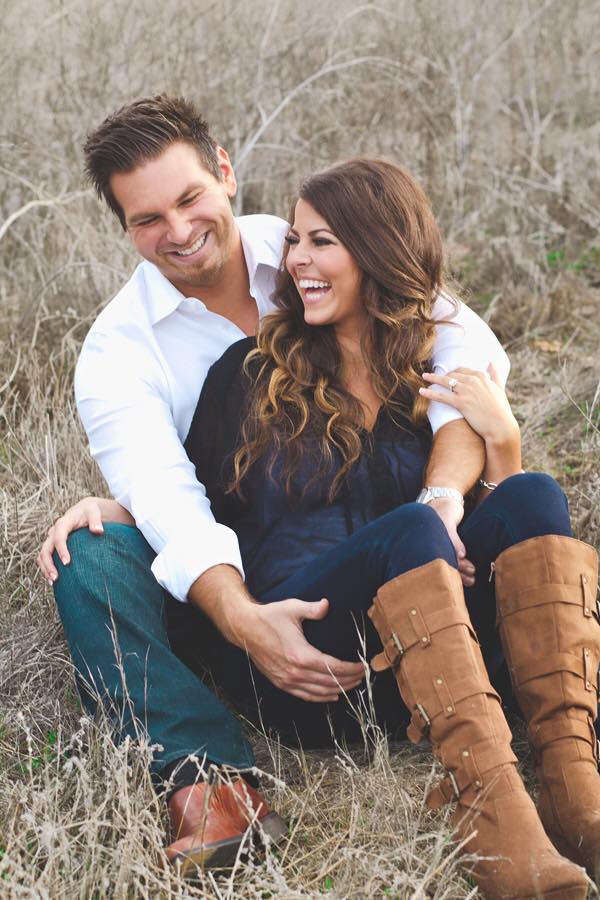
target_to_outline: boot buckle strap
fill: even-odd
[[[385,667],[390,667],[395,674],[401,662],[402,657],[406,651],[397,634],[392,631],[390,637],[384,646],[383,651],[383,655],[388,665]]]
[[[543,722],[534,729],[529,729],[530,742],[536,754],[536,760],[540,758],[541,751],[550,744],[563,739],[578,739],[586,741],[591,745],[594,755],[598,752],[596,748],[597,742],[592,717],[588,715],[586,720],[565,718]]]
[[[461,794],[455,775],[452,771],[448,771],[446,776],[451,785],[453,793],[453,799],[458,800]]]
[[[396,651],[404,654],[418,646],[425,650],[431,645],[436,634],[449,628],[460,626],[466,627],[473,640],[477,642],[467,610],[457,610],[453,605],[436,610],[424,611],[416,605],[404,610],[400,616],[396,612],[389,614],[378,597],[368,613],[383,641],[383,635],[387,636],[385,644],[387,658],[390,662],[396,655]]]
[[[589,577],[584,573],[580,573],[580,579],[582,594],[584,616],[588,618],[592,617],[594,615],[598,620],[600,617],[600,600],[598,597],[594,603],[593,601]]]
[[[410,723],[407,729],[407,735],[412,743],[419,743],[422,739],[428,735],[431,724],[431,719],[423,705],[419,703],[417,703],[411,717]]]
[[[409,609],[409,621],[417,643],[423,650],[431,644],[431,633],[425,618],[421,610],[417,605]]]
[[[423,706],[419,703],[416,704],[416,709],[419,713],[424,722],[427,729],[429,729],[431,725],[431,720],[427,712]]]
[[[395,674],[401,662],[402,657],[406,651],[396,633],[391,631],[391,635],[384,645],[382,652],[373,657],[370,664],[373,671],[378,672],[384,671],[390,668]]]
[[[528,661],[518,666],[511,667],[511,677],[515,688],[521,687],[529,681],[557,672],[569,672],[590,683],[590,687],[585,686],[589,690],[593,689],[592,684],[591,672],[592,654],[588,648],[583,648],[589,653],[582,652],[581,655],[568,652],[556,652],[539,659]]]
[[[583,668],[584,682],[586,691],[593,691],[597,692],[597,661],[594,662],[592,650],[588,647],[583,647]],[[594,667],[596,670],[594,673]]]
[[[427,710],[429,719],[434,720],[440,715],[446,718],[450,718],[455,715],[458,704],[474,696],[485,695],[500,702],[500,698],[489,682],[485,686],[480,679],[469,675],[462,679],[454,681],[451,691],[443,671],[432,677],[432,689],[421,695],[421,706]]]
[[[426,800],[427,806],[432,809],[437,809],[446,804],[459,799],[463,791],[470,786],[477,792],[483,790],[485,781],[489,781],[495,777],[491,773],[505,765],[514,765],[517,760],[509,744],[499,748],[494,739],[487,739],[472,747],[464,748],[462,752],[462,763],[453,771],[448,770],[439,784],[431,791]]]
[[[398,651],[400,658],[404,653],[405,651],[403,646],[400,641],[400,640],[395,632],[392,632],[391,639],[394,645]]]
[[[426,804],[429,809],[436,810],[449,803],[456,802],[460,799],[461,793],[458,782],[453,772],[448,770],[442,779],[428,794],[426,798]]]

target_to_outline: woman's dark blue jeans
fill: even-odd
[[[344,660],[369,659],[381,649],[379,638],[366,614],[379,587],[397,576],[440,558],[457,567],[455,551],[440,517],[428,506],[412,503],[400,507],[374,521],[314,561],[307,564],[259,600],[266,604],[293,597],[308,601],[329,600],[329,613],[324,620],[304,622],[304,631],[308,641],[322,651]],[[177,653],[193,667],[200,640],[201,653],[215,681],[235,705],[251,719],[277,731],[284,739],[301,743],[306,747],[330,745],[333,736],[352,740],[360,737],[360,728],[352,708],[360,707],[360,686],[339,702],[327,705],[303,701],[275,687],[252,664],[245,653],[227,643],[206,618],[192,607],[169,605],[170,638]],[[503,682],[503,659],[495,624],[494,583],[490,578],[491,564],[502,551],[516,543],[545,534],[571,535],[567,501],[558,484],[549,476],[532,473],[509,477],[460,524],[459,533],[476,568],[476,585],[465,590],[466,601],[490,675],[501,692],[507,687]],[[403,734],[409,715],[401,700],[391,671],[374,675],[373,690],[374,710],[377,722],[393,735]]]

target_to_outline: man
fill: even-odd
[[[252,754],[236,720],[171,649],[178,612],[172,597],[207,614],[229,641],[247,650],[252,661],[274,684],[305,700],[318,703],[334,699],[363,680],[363,666],[324,655],[305,641],[301,621],[327,615],[327,606],[292,598],[263,607],[247,593],[236,535],[214,521],[206,496],[182,447],[208,367],[235,341],[254,332],[261,316],[272,310],[271,295],[288,224],[272,216],[233,217],[230,202],[237,185],[227,153],[215,143],[191,103],[165,95],[131,104],[107,119],[88,139],[85,149],[87,172],[98,193],[118,217],[144,261],[95,322],[83,346],[75,378],[77,404],[92,450],[115,498],[133,516],[107,526],[101,539],[82,529],[65,542],[69,530],[91,523],[76,507],[52,528],[40,555],[40,566],[55,586],[56,599],[80,681],[88,681],[110,697],[119,712],[121,733],[135,734],[136,720],[142,720],[157,750],[154,761],[155,775],[175,788],[168,802],[176,840],[168,849],[169,858],[218,865],[234,857],[250,819],[258,819],[272,838],[282,837],[284,825],[251,784]],[[427,497],[445,523],[460,558],[464,583],[473,582],[473,571],[455,530],[462,517],[462,496],[476,482],[484,463],[482,442],[451,408],[431,403],[430,418],[435,437],[426,477]],[[506,357],[488,327],[463,306],[451,325],[438,325],[433,360],[439,372],[465,365],[484,370],[490,361],[506,373]],[[199,779],[194,757],[247,774],[213,790]],[[447,302],[439,298],[434,309],[438,320],[450,314]],[[60,577],[51,556],[55,546],[61,558]],[[93,700],[82,684],[84,703],[93,710]]]

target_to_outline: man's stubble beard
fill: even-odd
[[[200,288],[204,287],[209,288],[217,284],[222,276],[225,266],[225,260],[221,259],[219,262],[214,264],[208,268],[200,267],[196,272],[191,268],[187,271],[183,271],[177,270],[173,277],[166,276],[174,285],[181,284],[190,287]]]
[[[217,284],[223,275],[234,248],[234,229],[227,229],[226,235],[222,235],[219,245],[221,251],[217,260],[206,266],[199,265],[198,268],[190,267],[174,268],[173,278],[163,271],[165,275],[175,286],[179,284],[195,288],[212,288]]]

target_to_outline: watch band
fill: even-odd
[[[415,502],[426,504],[435,499],[444,498],[450,498],[456,500],[462,504],[464,504],[464,499],[462,494],[455,488],[431,486],[426,486],[421,491],[417,497]]]

